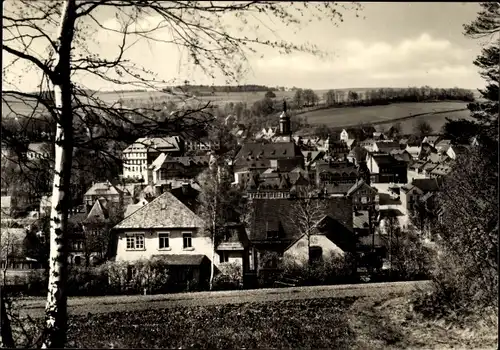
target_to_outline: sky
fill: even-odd
[[[313,20],[295,34],[290,28],[269,22],[278,37],[286,41],[311,43],[332,54],[323,59],[306,53],[281,54],[269,48],[261,48],[257,54],[248,55],[248,72],[235,83],[308,88],[319,90],[325,89],[424,86],[441,87],[482,88],[484,83],[472,62],[480,52],[483,42],[464,37],[462,25],[475,19],[479,8],[478,3],[405,2],[371,3],[364,3],[357,19],[353,11],[344,11],[344,21],[337,26],[328,21]],[[137,42],[127,50],[127,58],[156,73],[160,79],[181,81],[188,80],[193,84],[222,85],[226,82],[220,77],[212,79],[187,65],[184,54],[172,45],[143,40]],[[20,76],[16,81],[16,89],[32,91],[41,78],[31,70],[27,72],[19,65],[10,67],[10,78]],[[107,33],[97,32],[93,38],[98,55],[112,57],[117,50],[119,38]],[[89,75],[77,77],[78,82],[91,89],[110,90],[117,88]],[[117,27],[117,21],[112,14],[101,12],[100,17],[107,27]]]

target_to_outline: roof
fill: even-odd
[[[351,182],[351,184],[347,183],[348,184],[342,183],[338,183],[340,184],[325,184],[323,188],[325,189],[328,195],[333,194],[340,194],[345,195],[347,194],[349,190],[353,185]]]
[[[171,192],[165,192],[148,204],[139,209],[116,225],[113,229],[140,229],[163,228],[200,228],[204,226],[204,221],[178,199]]]
[[[437,175],[446,175],[452,171],[450,170],[452,170],[450,166],[445,164],[439,164],[438,166],[433,169],[432,169],[431,173]]]
[[[159,259],[165,261],[168,265],[177,266],[198,266],[202,264],[204,259],[208,259],[205,255],[197,254],[159,254],[157,255],[152,255],[152,259],[153,258]]]
[[[85,196],[101,196],[114,195],[118,195],[123,191],[120,191],[117,187],[113,185],[108,181],[109,182],[101,182],[93,184],[93,185],[85,194]]]
[[[164,136],[166,137],[161,137],[141,138],[137,139],[133,144],[127,147],[124,151],[124,153],[145,151],[147,149],[154,149],[160,151],[172,151],[179,150],[180,136]]]
[[[364,179],[358,179],[355,184],[348,190],[347,195],[350,195],[356,191],[364,185],[370,189],[374,192],[377,192],[377,190],[370,186],[365,183]]]
[[[369,226],[369,215],[368,211],[358,211],[353,213],[353,228],[356,229],[361,229],[368,228]]]
[[[422,166],[422,170],[429,171],[429,172],[437,166],[437,164],[431,162],[427,162]]]
[[[426,179],[414,179],[412,183],[412,185],[422,190],[423,192],[438,191],[442,184],[442,180],[438,179],[430,179],[424,178]]]
[[[401,165],[405,164],[405,163],[396,159],[392,156],[388,154],[370,154],[373,159],[379,166],[384,165],[392,165],[390,166],[397,165]]]
[[[379,151],[388,153],[392,150],[399,150],[400,148],[400,144],[397,142],[391,141],[393,142],[387,142],[377,141],[376,144]]]
[[[127,206],[125,212],[124,217],[128,217],[129,216],[144,206],[142,203],[138,203],[136,204],[131,204]]]
[[[439,135],[428,135],[430,136],[426,136],[424,139],[425,142],[431,145],[434,145],[439,139],[440,141],[441,136]]]
[[[250,156],[254,160],[259,158],[262,159],[273,159],[294,157],[298,156],[303,157],[300,148],[293,142],[282,142],[280,143],[244,143],[241,148],[237,155],[235,163],[247,162],[247,161]]]
[[[249,225],[249,240],[266,240],[269,227],[276,229],[281,228],[283,231],[283,239],[291,241],[297,239],[302,235],[295,223],[290,219],[294,212],[294,206],[298,204],[296,199],[255,199],[249,204],[251,205]],[[352,200],[342,197],[335,197],[337,198],[313,199],[313,201],[324,201],[326,208],[325,215],[327,215],[347,229],[352,231]]]
[[[46,142],[40,142],[38,143],[30,143],[28,146],[28,151],[37,153],[42,154],[49,152],[51,144]]]

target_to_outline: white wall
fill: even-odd
[[[284,253],[284,258],[287,259],[294,260],[298,263],[308,261],[308,241],[307,236],[304,236],[287,249]],[[320,246],[323,251],[323,259],[326,259],[334,254],[340,256],[344,256],[343,250],[341,249],[325,236],[323,235],[313,235],[310,237],[311,241],[311,246]]]
[[[203,236],[196,232],[196,229],[188,229],[182,230],[176,229],[174,230],[161,230],[153,231],[153,234],[139,230],[123,232],[118,233],[118,237],[116,259],[118,261],[131,261],[150,258],[154,255],[194,255],[201,254],[207,256],[208,259],[212,260],[212,245],[210,237]],[[133,233],[144,234],[145,246],[143,250],[127,250],[127,243],[126,236]],[[159,244],[158,233],[169,233],[169,249],[159,249]],[[192,248],[188,249],[183,249],[183,238],[182,233],[192,232]],[[219,264],[220,259],[218,254],[215,254],[215,265]]]

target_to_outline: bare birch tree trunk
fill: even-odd
[[[67,319],[67,299],[66,290],[67,268],[67,237],[70,181],[72,162],[73,140],[73,121],[71,99],[72,93],[70,63],[71,46],[73,41],[75,20],[75,0],[66,0],[63,5],[58,34],[58,46],[55,63],[54,74],[51,78],[54,88],[54,95],[57,117],[57,124],[55,144],[55,158],[50,227],[49,281],[46,308],[46,321],[43,338],[42,348],[63,348],[66,341]]]
[[[213,288],[213,283],[215,266],[216,237],[217,239],[216,228],[216,223],[218,212],[217,213],[218,199],[218,195],[219,173],[219,168],[217,167],[216,181],[215,183],[214,202],[213,215],[212,224],[212,255],[210,280],[209,285],[209,289],[212,290]]]
[[[1,310],[1,330],[0,347],[5,348],[14,348],[15,346],[12,334],[11,324],[7,314],[5,298],[5,292],[2,292],[1,299],[1,306],[0,304]]]

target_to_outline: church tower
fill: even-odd
[[[279,124],[280,134],[283,136],[291,136],[291,132],[290,119],[287,113],[287,109],[286,102],[284,99],[283,104],[283,111],[280,116],[279,120]]]

